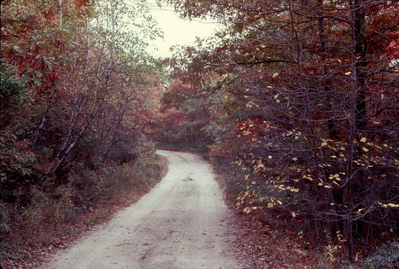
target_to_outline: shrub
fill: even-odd
[[[32,194],[31,203],[24,209],[22,213],[24,224],[26,228],[25,230],[30,232],[32,242],[33,241],[38,241],[45,244],[50,243],[52,236],[48,233],[59,234],[63,234],[63,227],[64,223],[68,223],[68,217],[70,216],[70,212],[73,210],[73,206],[70,193],[71,193],[70,187],[67,185],[58,187],[54,192],[48,193],[35,189],[33,190]]]
[[[15,75],[15,71],[13,67],[2,63],[0,63],[0,109],[10,108],[13,105],[15,105],[20,102],[23,98],[26,89],[22,80]]]

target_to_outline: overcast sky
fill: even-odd
[[[166,57],[171,56],[170,47],[177,45],[192,45],[195,43],[196,37],[208,37],[214,34],[218,26],[216,23],[195,20],[193,21],[182,19],[173,11],[173,8],[164,6],[160,9],[152,0],[148,0],[151,4],[151,11],[152,15],[157,21],[164,34],[164,38],[153,41],[151,43],[150,53],[157,57]]]

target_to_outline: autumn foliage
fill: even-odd
[[[199,129],[206,130],[213,143],[208,144],[209,154],[219,168],[229,175],[227,183],[236,205],[245,212],[279,210],[286,213],[290,220],[297,223],[298,232],[308,240],[347,253],[351,262],[372,250],[361,246],[370,245],[377,246],[387,240],[398,240],[399,185],[398,116],[399,89],[398,62],[398,17],[399,7],[397,1],[370,1],[364,0],[342,1],[245,1],[218,0],[214,1],[168,1],[184,16],[192,18],[210,17],[225,25],[225,29],[198,48],[182,48],[170,62],[175,68],[175,77],[193,86],[193,90],[186,98],[206,103],[210,121]],[[336,266],[345,266],[334,259]]]
[[[160,169],[154,156],[154,148],[147,136],[154,131],[150,99],[158,90],[159,70],[155,60],[145,53],[145,40],[157,35],[158,31],[150,26],[152,21],[142,3],[128,6],[122,1],[88,1],[84,0],[36,1],[1,1],[0,126],[0,237],[8,242],[3,253],[11,253],[15,244],[53,244],[56,239],[65,234],[68,226],[75,224],[95,210],[123,199],[122,193],[128,190],[139,193],[146,189],[158,179]],[[126,28],[130,22],[114,19],[120,16],[130,16],[138,21],[134,27]],[[142,25],[142,16],[147,18],[148,29]],[[0,257],[4,250],[0,249]]]

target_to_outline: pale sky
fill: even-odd
[[[175,45],[194,45],[196,37],[204,38],[212,36],[220,26],[218,24],[206,21],[198,21],[200,20],[191,21],[180,18],[173,10],[173,8],[164,6],[160,8],[151,0],[147,1],[151,4],[151,14],[158,22],[158,26],[163,32],[164,38],[150,42],[151,45],[149,50],[151,54],[156,57],[166,57],[171,56],[170,48]]]

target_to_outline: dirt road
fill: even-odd
[[[169,162],[169,171],[165,178],[154,189],[135,204],[122,211],[112,219],[109,223],[90,233],[70,248],[56,255],[44,268],[71,269],[101,268],[108,269],[124,268],[139,269],[195,269],[199,268],[212,269],[233,269],[238,267],[228,246],[228,242],[233,239],[228,231],[228,211],[222,199],[222,195],[215,180],[209,164],[196,155],[185,153],[158,150],[158,154],[165,156]]]

